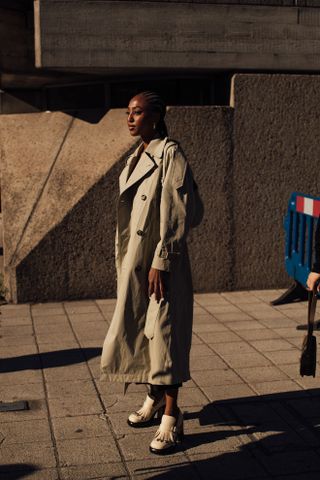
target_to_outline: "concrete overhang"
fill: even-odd
[[[89,70],[97,69],[106,73],[114,71],[125,73],[134,70],[152,71],[167,70],[189,70],[242,69],[247,70],[262,69],[266,70],[317,71],[320,67],[320,8],[246,5],[219,5],[207,3],[200,3],[87,0],[35,0],[35,46],[37,67],[67,70]]]

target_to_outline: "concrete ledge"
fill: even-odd
[[[292,75],[240,75],[233,77],[233,109],[229,107],[171,107],[166,117],[171,137],[179,140],[191,164],[205,204],[205,217],[201,226],[192,232],[189,241],[195,288],[197,292],[287,287],[290,281],[284,269],[284,240],[283,219],[291,192],[296,191],[319,195],[318,162],[320,147],[316,133],[319,129],[317,106],[320,102],[320,80],[318,76]],[[115,210],[118,193],[118,176],[124,160],[134,143],[127,131],[123,109],[110,111],[100,118],[88,118],[57,113],[1,116],[0,121],[0,135],[2,162],[2,206],[3,210],[5,283],[10,292],[10,299],[16,302],[114,296],[115,292],[114,246]]]
[[[115,211],[118,194],[118,175],[123,166],[123,160],[135,143],[128,133],[123,109],[110,111],[96,124],[60,113],[46,113],[4,116],[0,117],[2,150],[5,272],[5,282],[13,302],[39,301],[112,296],[116,294],[116,282],[114,264]],[[206,208],[203,224],[190,235],[190,247],[194,276],[194,287],[199,291],[228,289],[232,259],[230,255],[230,199],[226,181],[231,160],[231,137],[232,109],[225,107],[171,107],[167,113],[170,135],[180,141],[193,168]]]
[[[320,68],[320,33],[318,27],[320,19],[320,9],[274,6],[250,5],[216,5],[208,2],[204,3],[182,2],[96,1],[37,0],[35,4],[35,26],[36,66],[44,68],[95,68],[127,72],[133,69],[147,71],[163,69],[226,69],[231,68],[258,69],[316,70]],[[132,27],[123,29],[124,24]]]
[[[115,291],[113,263],[114,247],[115,204],[118,191],[118,173],[123,164],[118,160],[133,147],[134,142],[127,131],[123,110],[110,111],[96,123],[97,115],[92,113],[92,118],[78,118],[60,113],[40,113],[25,115],[0,116],[1,131],[0,140],[2,147],[2,200],[4,231],[4,256],[5,282],[10,292],[10,299],[15,302],[101,295],[109,295]]]

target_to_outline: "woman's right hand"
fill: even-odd
[[[310,272],[306,283],[307,285],[307,290],[309,291],[313,291],[315,283],[320,279],[320,274],[315,272]],[[320,282],[317,287],[317,290],[320,291]]]
[[[162,299],[160,298],[164,298],[165,290],[164,282],[162,276],[163,272],[160,270],[153,268],[151,268],[149,272],[148,279],[149,283],[148,292],[149,298],[153,293],[155,294],[155,298],[158,303]]]

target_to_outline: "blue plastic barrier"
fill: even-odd
[[[312,266],[314,258],[313,244],[314,242],[314,229],[320,214],[320,198],[315,197],[301,193],[295,191],[291,196],[288,206],[288,211],[285,220],[284,225],[286,232],[285,266],[288,274],[301,284],[306,286],[306,282]]]

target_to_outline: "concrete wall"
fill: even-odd
[[[34,37],[32,17],[29,15],[27,7],[14,0],[10,2],[5,1],[0,3],[0,76],[3,71],[7,71],[11,73],[26,73],[34,67]]]
[[[61,113],[41,113],[25,115],[0,116],[2,163],[2,188],[4,232],[4,255],[5,283],[9,291],[10,299],[18,302],[114,296],[116,292],[114,261],[115,216],[119,173],[124,165],[123,159],[135,145],[127,131],[124,109],[110,111],[96,123],[90,123],[87,118],[74,118]],[[232,259],[229,254],[230,234],[230,200],[228,196],[227,179],[231,158],[231,133],[232,109],[220,107],[172,107],[168,113],[168,123],[172,137],[180,140],[192,166],[206,206],[206,213],[202,225],[190,235],[190,250],[194,274],[194,283],[196,290],[228,289]]]
[[[226,107],[173,107],[168,111],[167,121],[170,134],[179,141],[191,165],[205,205],[205,214],[202,224],[191,232],[189,239],[189,247],[192,266],[194,286],[196,291],[205,291],[226,290],[230,289],[232,282],[233,252],[230,248],[232,241],[232,211],[231,178],[229,174],[232,166],[232,131],[233,109]]]
[[[262,6],[260,2],[250,5],[220,5],[211,3],[175,2],[161,2],[99,1],[37,0],[35,4],[36,65],[43,68],[80,69],[96,68],[100,71],[123,73],[187,69],[195,71],[201,69],[218,69],[311,70],[319,70],[320,66],[320,12],[319,8],[280,6]]]
[[[320,5],[320,0],[144,0],[150,2],[157,1],[160,3],[203,3],[208,4],[231,5],[244,5],[267,6],[309,6],[314,7]],[[73,0],[65,0],[68,1],[75,1]],[[113,1],[111,0],[103,0],[106,1]],[[126,0],[119,0],[124,1]],[[51,1],[57,1],[53,0]],[[136,1],[132,0],[130,1]]]
[[[284,268],[284,232],[282,226],[290,194],[294,191],[299,191],[320,196],[319,160],[320,156],[320,124],[319,117],[320,91],[320,76],[286,75],[237,75],[234,79],[233,92],[234,118],[234,156],[233,160],[234,220],[234,240],[232,244],[235,249],[234,287],[238,289],[249,288],[269,288],[286,286],[288,280]]]
[[[150,3],[154,2],[161,3],[193,3],[195,4],[200,3],[207,4],[230,5],[244,5],[267,6],[309,6],[313,7],[320,4],[320,0],[144,0],[145,3]],[[76,2],[80,0],[64,0],[65,3],[72,2]],[[116,0],[119,2],[125,1],[134,2],[137,0]],[[100,0],[100,2],[114,2],[114,0]],[[59,2],[62,0],[47,0],[53,3],[55,2]],[[82,0],[89,2],[93,0]]]
[[[320,100],[320,78],[316,76],[292,75],[240,75],[233,77],[232,107],[171,107],[166,115],[171,136],[180,141],[192,166],[204,200],[206,211],[202,225],[191,233],[189,240],[195,291],[204,291],[284,287],[291,283],[284,270],[284,239],[283,220],[290,194],[295,190],[320,196],[320,179],[318,171],[320,125],[318,107]],[[123,110],[112,110],[103,116],[81,117],[59,113],[0,116],[1,161],[3,165],[2,180],[5,280],[13,302],[111,296],[115,294],[114,250],[115,210],[118,188],[118,176],[127,155],[135,145],[126,128]]]
[[[111,111],[102,117],[96,113],[78,118],[59,113],[42,113],[0,116],[0,135],[2,174],[2,201],[4,232],[4,261],[5,283],[10,293],[10,299],[15,302],[111,295],[115,293],[114,256],[115,203],[117,198],[119,169],[123,166],[122,156],[130,151],[134,143],[126,128],[123,111]]]

